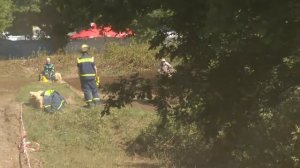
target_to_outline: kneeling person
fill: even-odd
[[[52,65],[51,61],[49,57],[46,59],[46,63],[44,65],[43,71],[41,75],[40,73],[40,79],[39,79],[40,81],[42,76],[43,76],[47,78],[47,80],[53,81],[56,80],[55,75],[55,68],[53,64]]]

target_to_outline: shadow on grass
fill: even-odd
[[[127,143],[126,151],[128,155],[133,156],[137,155],[142,157],[149,158],[157,158],[161,162],[160,166],[171,167],[205,167],[209,164],[208,161],[211,156],[211,144],[203,139],[203,137],[199,131],[193,124],[186,126],[184,126],[178,129],[170,124],[165,125],[165,127],[161,127],[159,123],[156,125],[151,125],[144,131],[135,139]]]
[[[142,158],[149,158],[158,160],[162,163],[159,167],[163,166],[168,167],[202,167],[206,164],[209,157],[208,155],[210,148],[210,143],[203,140],[202,130],[194,124],[181,124],[176,122],[174,118],[168,116],[171,105],[169,105],[178,103],[178,99],[176,99],[181,93],[176,85],[176,79],[164,77],[154,83],[151,80],[140,77],[138,73],[127,78],[121,78],[118,82],[107,85],[104,87],[103,92],[107,94],[107,99],[104,105],[104,108],[102,112],[102,116],[110,114],[111,108],[116,108],[121,109],[127,105],[137,101],[142,102],[147,102],[157,109],[160,120],[158,123],[149,126],[139,133],[136,138],[125,143],[126,149],[125,149],[128,156],[133,157],[138,156]],[[175,87],[170,87],[171,83]],[[139,167],[138,163],[135,167]],[[139,165],[144,167],[147,165]],[[155,164],[150,164],[155,167]]]

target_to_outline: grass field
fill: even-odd
[[[89,110],[82,108],[84,101],[68,84],[56,84],[33,82],[28,85],[23,86],[17,97],[17,102],[23,102],[25,126],[29,135],[28,140],[37,142],[41,144],[41,151],[31,154],[35,162],[35,167],[56,168],[95,168],[134,167],[138,168],[175,167],[172,162],[177,159],[172,156],[179,156],[182,150],[174,150],[181,146],[179,149],[187,148],[179,141],[176,145],[171,144],[178,139],[185,139],[187,134],[185,132],[174,137],[173,130],[161,133],[156,127],[159,122],[159,118],[153,107],[136,106],[117,109],[113,109],[110,115],[107,115],[101,118],[100,114],[103,107],[101,105],[98,109]],[[97,66],[99,70],[100,76],[115,80],[119,76],[127,76],[136,72],[140,72],[154,76],[159,61],[154,59],[155,51],[148,51],[149,45],[145,44],[134,43],[127,46],[119,46],[115,44],[108,45],[104,53],[100,54],[90,52],[95,58]],[[40,55],[34,58],[2,61],[0,65],[5,77],[10,78],[25,78],[29,80],[37,80],[37,76],[41,72],[47,56],[45,55]],[[33,107],[28,102],[30,91],[46,90],[47,89],[53,89],[59,91],[66,99],[68,103],[62,111],[53,114],[49,114]],[[58,72],[60,72],[65,79],[72,79],[77,78],[77,73],[76,58],[80,56],[79,53],[74,55],[67,55],[58,53],[50,56]]]
[[[101,118],[100,112],[102,107],[101,106],[96,109],[91,110],[82,108],[80,102],[84,102],[65,84],[47,84],[35,82],[24,87],[19,93],[17,100],[25,103],[24,108],[24,120],[28,135],[28,140],[38,142],[41,146],[41,150],[31,155],[38,160],[43,167],[48,168],[86,168],[95,168],[126,167],[159,167],[159,161],[146,158],[133,154],[126,153],[127,146],[130,142],[135,140],[150,124],[155,123],[158,119],[156,113],[128,107],[120,110],[114,109],[110,115]],[[50,114],[37,109],[26,103],[29,97],[29,91],[45,90],[46,89],[54,89],[60,92],[66,99],[69,103],[62,111]]]

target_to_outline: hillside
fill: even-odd
[[[24,122],[28,135],[28,140],[40,143],[41,147],[40,151],[35,153],[30,154],[31,163],[33,167],[159,167],[160,162],[152,158],[144,157],[137,154],[128,153],[129,144],[135,140],[149,125],[154,124],[158,119],[153,107],[143,104],[137,103],[120,110],[114,109],[111,115],[102,117],[100,114],[102,106],[97,109],[91,110],[82,109],[83,102],[76,71],[76,64],[75,60],[78,55],[70,55],[58,54],[51,56],[53,62],[56,66],[57,71],[62,73],[63,78],[69,83],[62,84],[56,83],[41,83],[37,81],[37,77],[47,56],[41,56],[34,58],[14,60],[6,60],[0,61],[1,77],[0,87],[1,97],[1,111],[0,130],[0,137],[3,143],[0,147],[1,151],[6,151],[0,161],[0,167],[16,167],[19,163],[17,145],[20,141],[19,122],[20,107],[23,103],[24,118]],[[113,51],[108,49],[107,55],[95,55],[96,61],[100,71],[102,85],[116,81],[119,75],[125,76],[135,72],[145,72],[147,77],[152,78],[156,75],[152,73],[155,61],[146,62],[144,57],[138,58],[126,50],[117,52],[124,54],[123,58],[129,58],[119,62]],[[68,103],[66,107],[60,112],[50,115],[39,109],[35,109],[29,102],[29,91],[47,90],[45,89],[54,89],[60,92],[66,99]],[[23,157],[22,162],[26,165]]]

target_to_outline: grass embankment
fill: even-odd
[[[69,104],[60,112],[53,114],[48,114],[32,107],[27,105],[24,106],[24,112],[25,125],[29,134],[29,141],[38,141],[41,145],[41,151],[32,155],[42,162],[43,167],[81,167],[93,167],[97,168],[124,167],[181,167],[180,161],[189,161],[195,153],[191,152],[188,156],[185,151],[194,151],[196,145],[186,145],[201,143],[201,138],[190,134],[194,131],[194,127],[178,130],[170,126],[166,127],[168,129],[162,129],[156,125],[159,120],[156,113],[143,110],[135,108],[126,108],[118,110],[114,109],[111,114],[102,118],[100,116],[101,109],[93,110],[82,109],[83,100],[72,91],[68,85],[52,84],[43,84],[36,82],[24,87],[20,92],[18,96],[18,102],[28,102],[29,95],[29,91],[35,91],[49,89],[54,89],[60,92],[67,100]],[[114,77],[123,75],[127,76],[136,72],[151,72],[155,71],[159,62],[154,59],[155,51],[149,51],[147,44],[132,43],[123,47],[116,44],[107,45],[104,53],[100,54],[91,52],[94,57],[101,76],[108,77]],[[33,58],[0,62],[1,67],[7,76],[36,78],[41,71],[47,55],[40,55]],[[76,58],[80,56],[80,53],[72,55],[58,54],[50,56],[58,72],[62,74],[63,78],[77,78]],[[179,164],[174,164],[174,162],[179,162]],[[10,65],[6,68],[6,64]]]
[[[157,162],[126,153],[127,144],[137,138],[141,133],[145,129],[152,123],[157,121],[157,117],[155,113],[132,108],[128,107],[120,110],[113,110],[111,115],[102,117],[100,115],[101,106],[96,109],[90,110],[82,108],[76,103],[82,101],[70,88],[67,84],[47,84],[35,82],[21,89],[17,98],[18,102],[28,102],[29,95],[29,91],[45,90],[46,89],[54,89],[60,92],[66,99],[69,103],[62,111],[50,114],[29,105],[24,105],[24,120],[28,135],[28,140],[40,143],[41,147],[40,151],[31,155],[41,161],[42,167],[83,168],[87,167],[92,168],[129,167],[157,167]]]
[[[148,50],[149,44],[133,42],[126,45],[122,45],[115,43],[106,44],[104,52],[101,53],[93,52],[93,49],[89,52],[91,56],[94,56],[96,64],[99,70],[99,75],[104,76],[108,76],[112,77],[124,75],[127,76],[132,73],[150,71],[156,71],[159,61],[155,60],[154,56],[156,51],[152,50]],[[61,73],[63,77],[77,77],[77,58],[81,56],[79,52],[74,54],[68,54],[58,53],[49,57],[51,57],[51,61],[55,66],[56,70]],[[42,54],[35,57],[31,58],[15,60],[10,60],[10,64],[15,66],[20,70],[24,71],[28,71],[28,74],[35,75],[41,72],[47,56]]]

